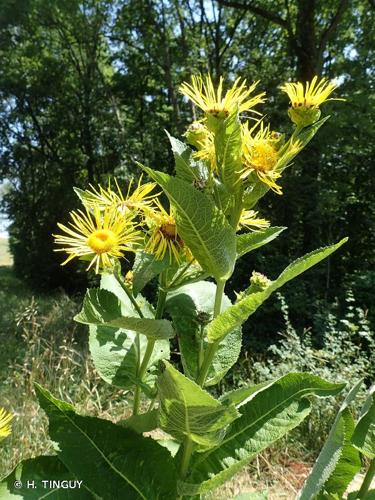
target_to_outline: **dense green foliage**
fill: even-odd
[[[0,177],[10,182],[11,188],[3,201],[3,206],[11,221],[11,245],[16,272],[38,287],[50,288],[61,285],[68,289],[80,288],[84,281],[60,268],[61,257],[53,253],[51,233],[56,232],[56,224],[76,203],[71,187],[98,181],[105,182],[109,173],[125,179],[136,168],[134,159],[169,172],[173,163],[167,137],[162,139],[163,128],[180,138],[193,111],[176,92],[178,84],[193,72],[210,70],[214,76],[238,74],[252,80],[260,79],[270,98],[264,106],[274,128],[283,131],[286,124],[284,100],[272,98],[279,92],[277,86],[283,79],[310,78],[316,72],[340,79],[339,95],[347,98],[347,103],[331,104],[336,109],[334,122],[329,120],[313,144],[297,159],[283,182],[284,196],[272,195],[260,205],[266,215],[272,214],[272,225],[288,226],[289,238],[282,236],[263,252],[244,257],[232,280],[234,289],[244,288],[244,269],[251,267],[274,277],[294,257],[347,235],[350,242],[333,263],[329,260],[314,276],[307,274],[292,291],[287,288],[286,297],[299,326],[309,325],[321,304],[317,300],[331,301],[336,295],[343,297],[345,288],[351,285],[364,308],[372,306],[370,290],[373,284],[374,208],[374,177],[370,172],[374,149],[374,5],[369,1],[285,1],[234,2],[221,0],[213,3],[194,1],[106,0],[67,1],[24,0],[3,2],[0,23],[0,51],[2,58],[0,73]],[[271,302],[256,324],[264,339],[270,329],[269,318],[282,320]]]

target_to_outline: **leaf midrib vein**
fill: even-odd
[[[90,443],[97,451],[102,457],[109,466],[114,471],[121,477],[145,500],[147,500],[147,497],[143,495],[143,494],[133,482],[129,479],[109,461],[105,455],[102,451],[90,437],[62,410],[53,402],[53,404],[62,414],[79,432],[85,436]]]
[[[289,397],[281,402],[256,420],[251,422],[250,425],[245,427],[240,431],[232,435],[227,439],[225,439],[217,446],[202,456],[201,459],[196,462],[196,466],[197,465],[225,444],[235,439],[240,435],[247,431],[265,418],[270,414],[276,410],[283,406],[287,406],[289,402],[295,399],[301,399],[305,394],[321,392],[326,392],[328,389],[314,389],[309,387],[298,392],[297,394],[289,396]]]
[[[194,225],[192,222],[192,218],[190,218],[185,210],[172,194],[170,190],[168,190],[170,196],[173,200],[176,205],[177,205],[188,221],[190,221],[190,224],[194,233],[197,237],[203,247],[204,247],[206,255],[208,258],[210,262],[212,267],[214,267],[213,264],[212,260],[210,257],[210,252],[205,242],[200,235],[200,233],[196,230]]]

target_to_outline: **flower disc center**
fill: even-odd
[[[170,239],[176,239],[177,235],[176,226],[174,223],[171,223],[167,222],[169,223],[164,223],[160,228],[160,230],[163,234],[166,237]]]
[[[115,246],[117,242],[117,238],[115,234],[111,230],[105,229],[101,229],[103,230],[98,230],[91,234],[87,241],[88,246],[96,253],[99,254],[107,252],[111,250]]]
[[[266,143],[260,143],[255,145],[252,154],[251,162],[256,169],[266,172],[272,170],[276,163],[278,158],[277,153],[273,147],[269,144],[265,142]]]

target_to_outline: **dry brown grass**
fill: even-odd
[[[12,257],[9,251],[8,243],[8,239],[3,237],[0,237],[0,266],[8,266],[12,265],[13,262]]]
[[[47,432],[48,422],[36,399],[33,386],[35,381],[48,389],[57,397],[73,404],[82,413],[114,420],[125,418],[129,413],[124,391],[117,390],[103,383],[95,371],[84,343],[76,341],[78,336],[77,327],[69,320],[63,330],[52,332],[60,323],[61,315],[69,314],[73,315],[74,303],[66,297],[61,302],[52,302],[48,315],[40,314],[36,300],[32,298],[28,306],[18,314],[15,334],[18,338],[18,345],[24,350],[23,354],[10,364],[7,369],[7,376],[0,386],[0,404],[14,414],[12,435],[3,442],[0,458],[0,478],[7,475],[20,460],[43,454],[47,454],[53,451],[52,445]]]
[[[233,498],[237,495],[247,493],[258,493],[267,492],[268,496],[268,500],[293,499],[295,498],[311,468],[310,464],[305,463],[302,461],[293,461],[289,456],[289,452],[287,448],[283,450],[268,450],[260,455],[247,467],[240,472],[224,485],[211,493],[207,498],[211,500],[225,500]]]

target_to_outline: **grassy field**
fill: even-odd
[[[8,239],[6,238],[0,237],[0,266],[10,266],[12,263],[12,258],[9,252],[8,243]]]

